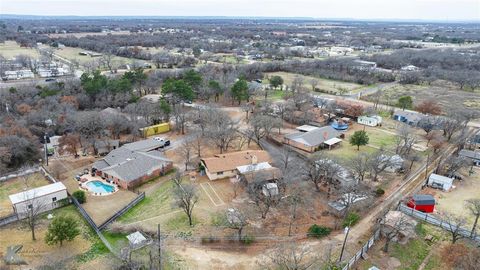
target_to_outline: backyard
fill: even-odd
[[[20,221],[0,228],[0,253],[3,257],[7,247],[14,244],[24,245],[22,249],[19,253],[22,258],[26,260],[29,266],[37,269],[39,266],[62,262],[62,264],[68,265],[68,269],[74,269],[97,258],[108,254],[108,251],[81,216],[73,205],[69,205],[43,214],[39,223],[36,228],[37,241],[32,241],[30,229]],[[74,217],[76,221],[80,224],[80,235],[72,242],[65,242],[62,246],[58,245],[50,246],[45,243],[45,236],[49,222],[51,221],[46,218],[50,212],[53,216],[68,215]],[[1,267],[4,260],[0,260]]]
[[[438,190],[429,189],[428,192],[435,194],[435,198],[437,199],[436,205],[436,209],[438,213],[445,212],[455,214],[465,217],[467,220],[468,225],[465,227],[470,228],[474,221],[474,218],[466,207],[465,201],[471,199],[480,199],[480,167],[474,167],[472,176],[468,176],[468,171],[470,168],[464,170],[462,173],[466,176],[464,180],[461,181],[457,180],[454,183],[455,188],[449,192],[445,192]]]
[[[37,50],[38,49],[32,48],[22,47],[17,43],[14,41],[9,40],[2,43],[0,43],[0,55],[6,58],[6,59],[10,59],[15,57],[19,55],[26,55],[36,59],[40,56]]]
[[[30,189],[50,184],[50,183],[40,172],[32,174],[15,178],[2,182],[0,182],[0,217],[13,213],[13,209],[10,201],[9,196],[10,195],[24,191],[26,189]]]

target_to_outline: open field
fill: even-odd
[[[30,189],[50,184],[50,182],[40,173],[36,173],[25,176],[19,177],[5,181],[6,182],[0,182],[0,217],[13,213],[12,206],[8,196],[16,193],[24,191],[26,189]]]
[[[348,93],[355,93],[360,91],[364,86],[358,84],[347,82],[338,81],[321,78],[314,77],[310,76],[306,76],[298,74],[283,72],[275,72],[271,73],[265,73],[265,83],[269,83],[267,78],[274,76],[281,76],[284,81],[284,85],[291,86],[292,82],[296,76],[300,77],[303,81],[304,88],[311,90],[312,88],[309,81],[315,80],[319,82],[316,87],[322,91],[327,92],[338,93],[340,89],[344,89]]]
[[[0,43],[0,55],[8,59],[13,58],[16,56],[21,55],[27,55],[33,58],[37,58],[40,56],[38,52],[35,48],[32,48],[20,47],[20,45],[14,41],[9,40],[2,43]]]
[[[474,92],[470,91],[463,91],[457,86],[445,81],[433,82],[431,86],[423,85],[402,85],[400,84],[384,88],[382,92],[380,103],[391,105],[395,105],[399,97],[408,95],[413,97],[414,104],[417,104],[423,101],[432,99],[439,103],[444,112],[454,109],[462,108],[472,110],[480,110],[480,92],[478,89]],[[369,101],[373,101],[373,96],[364,96],[361,98]]]
[[[50,246],[45,243],[45,236],[48,225],[51,221],[46,218],[48,213],[43,214],[39,224],[36,229],[36,241],[32,241],[30,229],[19,222],[0,228],[0,252],[3,258],[7,246],[22,244],[23,248],[19,254],[27,261],[29,268],[36,268],[42,265],[58,263],[62,261],[69,266],[67,269],[76,269],[76,266],[86,263],[100,256],[107,254],[108,250],[104,246],[79,214],[74,206],[72,205],[50,211],[54,216],[65,215],[73,216],[77,220],[80,225],[80,235],[76,237],[73,242],[66,242],[61,245]],[[4,260],[0,260],[1,267]]]
[[[79,55],[80,52],[87,51],[87,50],[80,48],[68,47],[63,48],[55,49],[55,54],[56,54],[61,57],[71,61],[76,61],[81,64],[85,64],[94,61],[99,61],[100,57],[93,57],[89,56]],[[131,62],[135,60],[123,57],[114,56],[113,61],[117,64],[126,64]]]

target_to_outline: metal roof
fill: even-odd
[[[9,194],[10,201],[14,204],[15,204],[30,200],[37,198],[66,189],[65,185],[61,182],[57,182],[52,184],[32,189],[22,192],[10,195]]]
[[[284,137],[288,139],[309,146],[317,146],[332,138],[338,137],[342,134],[330,126],[323,126],[325,127],[318,128],[308,132],[302,132],[290,134]]]

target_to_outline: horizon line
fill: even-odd
[[[207,15],[173,15],[175,16],[167,15],[44,15],[24,14],[2,13],[0,15],[0,19],[11,19],[14,17],[18,17],[15,19],[25,19],[37,17],[42,18],[85,18],[89,19],[102,18],[114,18],[137,19],[143,19],[147,18],[154,19],[200,19],[232,19],[230,20],[241,19],[268,20],[299,20],[322,21],[355,21],[378,22],[411,22],[434,23],[474,23],[472,24],[480,23],[480,19],[424,19],[414,18],[410,19],[394,18],[351,18],[339,17],[321,18],[308,16],[304,17],[300,16],[281,16],[277,17],[273,16],[241,16]],[[20,18],[25,17],[27,18]]]

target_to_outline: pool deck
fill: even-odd
[[[119,187],[112,183],[108,183],[100,177],[96,176],[91,176],[90,174],[86,174],[81,177],[81,187],[79,188],[86,190],[90,195],[95,196],[108,196],[112,195],[118,191]],[[108,185],[114,188],[114,189],[113,193],[96,193],[90,190],[90,188],[86,185],[89,183],[94,181],[98,181],[101,182],[106,185]]]
[[[86,191],[87,201],[82,205],[97,225],[101,224],[107,220],[115,213],[125,206],[138,196],[136,193],[127,190],[119,189],[116,193],[103,196],[96,196]],[[75,168],[63,174],[60,179],[65,185],[70,194],[80,189],[79,186],[80,181],[75,180],[74,176],[78,172],[83,170],[83,168],[90,168],[90,166],[84,166],[86,167]],[[81,177],[89,179],[90,175],[85,175]]]

